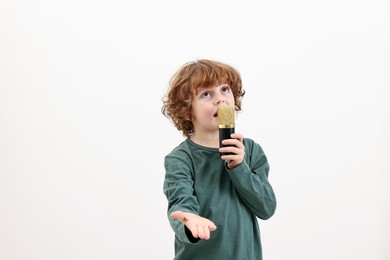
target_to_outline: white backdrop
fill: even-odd
[[[201,58],[216,59],[233,65],[241,72],[246,93],[235,129],[260,143],[268,156],[271,166],[270,179],[278,198],[278,207],[274,216],[266,221],[260,221],[265,260],[301,259],[310,260],[389,260],[390,254],[390,4],[387,0],[273,1],[149,1],[99,0],[37,1],[3,0],[0,4],[0,260],[173,259],[173,234],[166,216],[166,200],[162,192],[164,156],[184,139],[160,111],[162,97],[167,89],[169,77],[185,62]]]

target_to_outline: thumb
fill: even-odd
[[[184,221],[186,219],[185,216],[185,214],[181,211],[175,211],[171,213],[171,217],[174,219],[179,219],[177,220]]]

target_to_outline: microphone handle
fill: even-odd
[[[222,140],[229,139],[231,139],[231,133],[232,135],[235,131],[235,129],[234,127],[232,128],[219,128],[219,138],[220,148],[229,146],[233,146],[231,145],[224,145],[222,144]],[[220,153],[221,157],[223,155],[230,155],[234,153]]]

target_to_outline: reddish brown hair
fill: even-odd
[[[184,136],[190,137],[194,131],[192,122],[188,119],[191,118],[191,106],[193,97],[201,90],[223,84],[227,84],[231,88],[234,98],[236,111],[241,111],[241,100],[245,93],[245,92],[242,88],[242,83],[240,74],[236,69],[229,65],[216,61],[202,59],[184,64],[172,77],[169,82],[169,88],[167,93],[163,99],[163,105],[161,111],[165,116],[171,119],[176,128],[180,131],[182,131]]]

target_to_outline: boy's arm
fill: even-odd
[[[268,180],[269,166],[267,159],[261,147],[252,141],[253,142],[246,142],[245,155],[244,161],[239,165],[232,169],[227,169],[230,177],[237,191],[242,199],[255,215],[261,219],[268,219],[273,215],[276,209],[276,198],[273,189]]]
[[[199,239],[209,239],[210,235],[210,231],[214,231],[216,227],[214,223],[207,219],[199,216],[199,205],[197,199],[193,194],[193,182],[190,168],[181,159],[172,157],[165,157],[165,166],[166,172],[163,191],[168,200],[168,216],[171,226],[179,240],[189,243],[195,243],[199,241]]]

